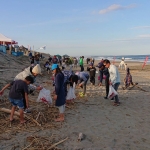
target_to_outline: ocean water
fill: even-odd
[[[131,61],[140,62],[144,62],[147,56],[148,56],[148,60],[147,63],[150,63],[150,55],[124,55],[120,56],[91,56],[91,57],[96,59],[94,60],[98,60],[105,59],[114,60],[115,57],[115,61],[121,61],[122,57],[123,59],[124,57],[125,61]]]

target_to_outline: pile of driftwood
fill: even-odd
[[[26,138],[26,145],[23,149],[22,147],[22,150],[59,150],[61,149],[57,148],[57,144],[58,145],[64,142],[68,139],[68,137],[64,139],[62,139],[58,141],[56,141],[56,138],[58,138],[57,135],[53,135],[50,137],[44,137],[34,136],[30,136]]]

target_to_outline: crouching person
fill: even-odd
[[[22,93],[26,93],[25,94],[26,107],[29,108],[28,95],[28,85],[33,83],[33,78],[31,76],[27,76],[24,80],[18,80],[14,81],[11,83],[6,85],[0,92],[1,96],[3,94],[4,90],[11,86],[11,88],[9,94],[9,99],[12,105],[11,113],[10,117],[10,121],[13,121],[13,118],[16,107],[18,106],[20,114],[20,123],[22,124],[26,122],[24,118],[24,103],[23,101],[24,95],[22,95]]]
[[[55,77],[55,91],[54,100],[56,101],[55,104],[59,109],[59,116],[55,121],[59,122],[64,121],[64,117],[65,105],[65,96],[64,81],[64,75],[61,71],[57,64],[53,64],[52,67],[52,71]]]
[[[76,72],[76,74],[78,77],[78,86],[82,88],[83,88],[83,95],[87,94],[86,93],[86,86],[89,79],[89,77],[88,73],[84,72]]]

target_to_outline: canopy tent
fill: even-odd
[[[7,37],[0,33],[0,44],[4,44],[2,45],[7,44],[19,44],[17,42]]]
[[[57,56],[55,57],[62,58],[59,54],[58,54],[54,56]]]
[[[68,57],[71,57],[66,54],[64,55],[62,56],[67,58]]]

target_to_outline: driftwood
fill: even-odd
[[[24,117],[30,120],[35,123],[39,126],[40,126],[42,125],[38,123],[37,120],[34,119],[26,115],[24,115]],[[8,113],[11,113],[11,110],[9,109],[4,108],[0,108],[0,111]],[[20,116],[20,113],[16,111],[15,110],[14,115]]]
[[[135,85],[134,83],[132,87],[127,86],[129,87],[123,87],[122,86],[123,90],[129,89],[128,90],[134,89],[132,88],[136,87],[142,91],[147,92],[149,91],[147,91],[142,88],[138,86],[138,83],[135,83]]]
[[[122,87],[124,91],[125,90],[128,89],[129,90],[133,89],[138,83],[136,83],[131,86],[133,87],[128,86],[126,87]]]
[[[68,139],[68,137],[66,138],[65,139],[58,142],[49,147],[48,150],[49,150],[64,142]]]

